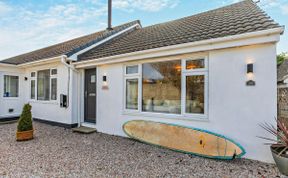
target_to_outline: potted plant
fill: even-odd
[[[266,143],[270,145],[270,150],[271,148],[272,155],[279,170],[282,174],[288,176],[288,125],[286,124],[285,123],[283,118],[278,118],[280,119],[276,119],[277,124],[277,128],[270,124],[264,123],[266,124],[261,124],[260,126],[274,136],[275,136],[279,139],[273,139],[265,137],[259,137],[261,138],[270,141],[274,142],[272,143]]]
[[[22,141],[29,140],[33,139],[33,132],[34,132],[33,128],[32,119],[31,108],[32,108],[30,104],[25,104],[23,108],[23,110],[19,120],[18,123],[16,135],[16,140],[18,141]]]

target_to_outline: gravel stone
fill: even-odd
[[[240,159],[229,161],[208,159],[186,154],[176,152],[145,144],[126,138],[99,133],[95,133],[87,135],[74,133],[69,129],[47,125],[42,123],[34,122],[35,132],[35,139],[25,142],[16,142],[15,138],[16,124],[0,125],[0,177],[8,177],[19,178],[27,177],[31,178],[46,177],[83,177],[87,178],[92,177],[146,177],[199,177],[208,178],[212,177],[216,178],[237,177],[249,178],[256,177],[282,177],[274,164],[270,164],[244,159]]]

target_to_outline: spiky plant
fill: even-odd
[[[282,149],[279,153],[278,155],[280,156],[288,150],[288,126],[284,120],[283,118],[276,119],[275,117],[275,119],[277,123],[277,127],[274,126],[274,125],[266,123],[260,124],[260,126],[272,135],[276,137],[276,139],[272,139],[267,137],[257,136],[260,138],[270,141],[270,143],[266,143],[266,144],[271,145],[276,148]]]
[[[32,117],[31,110],[32,106],[29,104],[25,104],[23,108],[23,109],[22,113],[18,122],[18,124],[17,128],[18,132],[33,130]]]

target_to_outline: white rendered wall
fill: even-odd
[[[18,117],[21,113],[22,108],[24,103],[24,98],[25,94],[24,90],[21,89],[24,88],[25,88],[27,81],[24,80],[24,70],[18,69],[16,67],[0,66],[0,121],[1,119],[1,118]],[[4,97],[4,75],[20,76],[19,77],[19,96],[16,98]],[[9,114],[9,109],[14,109],[14,111],[10,113]]]
[[[33,118],[37,118],[42,120],[46,120],[60,123],[71,124],[75,123],[72,119],[72,114],[71,110],[72,106],[72,87],[73,80],[70,80],[70,99],[69,97],[70,104],[68,108],[61,108],[60,105],[60,94],[64,94],[67,95],[68,93],[68,69],[62,63],[58,62],[56,63],[46,64],[44,65],[26,69],[26,75],[28,78],[28,84],[27,88],[25,88],[26,95],[25,96],[25,101],[30,103],[32,106],[32,112]],[[30,76],[31,72],[36,72],[40,70],[51,69],[56,67],[57,71],[57,100],[53,101],[47,101],[31,100],[30,97],[30,82],[31,78]],[[72,76],[72,72],[70,70],[71,74]]]
[[[272,158],[268,146],[263,145],[264,141],[255,136],[269,136],[258,124],[265,122],[276,124],[274,118],[277,113],[276,59],[276,49],[275,44],[264,44],[266,45],[253,46],[213,51],[208,52],[209,62],[209,106],[208,121],[185,120],[161,117],[153,117],[142,114],[127,115],[123,113],[123,103],[124,99],[123,94],[124,85],[123,76],[123,64],[119,64],[107,65],[98,67],[97,106],[98,106],[97,119],[97,124],[96,126],[98,131],[114,135],[126,136],[122,130],[122,124],[129,120],[141,119],[171,123],[199,128],[222,134],[234,140],[239,143],[245,148],[247,152],[245,156],[247,158],[268,162],[272,162]],[[246,64],[253,61],[256,86],[246,86],[247,77],[246,72]],[[106,72],[109,90],[102,90],[102,77]]]

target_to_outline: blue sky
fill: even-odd
[[[77,37],[98,31],[106,28],[107,10],[106,0],[0,0],[0,59],[2,59],[20,54],[68,40]],[[238,0],[146,0],[113,0],[113,25],[116,25],[137,19],[141,20],[142,25],[146,26],[171,20],[191,15],[216,8],[236,2]],[[274,19],[279,23],[288,27],[288,0],[260,0],[259,6],[263,9]],[[285,34],[281,36],[281,41],[278,45],[277,49],[278,53],[288,51],[288,33],[287,29]]]

